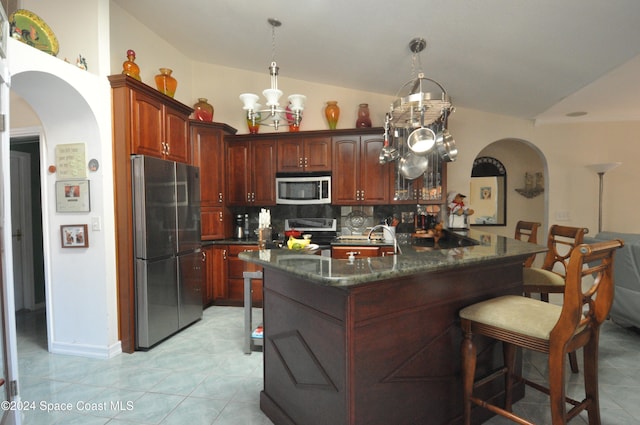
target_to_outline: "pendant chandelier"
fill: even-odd
[[[436,147],[443,158],[448,161],[455,160],[456,151],[453,141],[447,131],[447,122],[448,116],[453,110],[450,98],[441,84],[434,80],[425,76],[419,63],[419,54],[426,46],[426,40],[422,38],[413,38],[408,45],[412,53],[412,73],[415,77],[403,85],[396,95],[396,99],[392,104],[390,110],[392,128],[413,129],[406,141],[408,147],[415,155],[426,155]],[[416,66],[418,71],[416,76]],[[448,145],[444,142],[448,141]]]
[[[302,118],[302,113],[306,96],[299,94],[295,94],[288,96],[288,100],[289,104],[283,108],[279,102],[280,98],[284,93],[278,89],[278,73],[279,69],[275,59],[275,30],[283,24],[280,21],[271,17],[267,20],[272,29],[272,61],[269,67],[270,79],[270,88],[261,92],[266,99],[266,107],[262,109],[261,105],[257,103],[259,99],[258,95],[251,93],[243,93],[239,97],[243,104],[243,108],[246,112],[246,118],[253,126],[260,125],[270,126],[277,130],[281,124],[299,126]]]

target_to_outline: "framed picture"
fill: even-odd
[[[74,224],[72,225],[60,225],[61,235],[61,244],[62,248],[85,248],[89,246],[88,241],[88,224]]]
[[[56,208],[57,212],[90,212],[90,197],[89,180],[65,180],[65,181],[56,181]]]

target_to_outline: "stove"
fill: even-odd
[[[291,219],[285,219],[285,231],[290,230],[297,230],[303,233],[312,235],[311,239],[311,243],[319,245],[321,249],[329,249],[331,243],[337,236],[337,219],[317,218],[293,218]]]

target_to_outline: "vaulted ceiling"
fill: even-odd
[[[272,58],[272,37],[267,18],[277,18],[283,25],[276,30],[276,57],[282,76],[384,94],[393,95],[420,70],[443,85],[457,106],[545,122],[576,120],[640,120],[640,0],[399,0],[394,2],[378,0],[181,0],[113,0],[125,10],[194,60],[265,73]],[[427,39],[427,48],[415,58],[407,45],[415,36]],[[568,118],[566,113],[587,112],[584,116]]]

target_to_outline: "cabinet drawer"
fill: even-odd
[[[332,258],[339,259],[347,259],[349,255],[347,254],[350,252],[354,252],[356,258],[376,257],[381,255],[381,251],[380,247],[376,246],[332,246]]]

